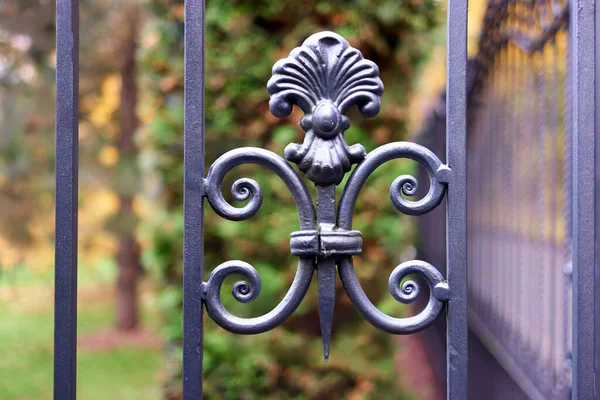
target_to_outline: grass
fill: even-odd
[[[53,313],[52,282],[27,281],[0,285],[0,400],[39,400],[52,399],[53,375]],[[160,348],[121,347],[114,349],[79,349],[77,361],[78,376],[77,385],[77,398],[81,400],[132,399],[160,399],[160,370],[163,362]],[[78,316],[78,333],[80,338],[95,332],[111,330],[114,318],[112,287],[105,284],[97,285],[87,284],[80,289],[80,300]],[[143,322],[145,326],[156,327],[156,317],[149,312],[154,301],[149,294],[145,294],[140,302],[144,305]]]

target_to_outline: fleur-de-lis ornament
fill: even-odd
[[[297,165],[316,186],[316,199],[312,199],[299,174],[281,156],[264,149],[248,147],[231,150],[220,157],[212,164],[204,181],[204,193],[213,209],[222,217],[236,221],[247,220],[259,211],[263,198],[260,184],[249,178],[240,178],[233,183],[231,190],[234,200],[248,202],[240,207],[234,207],[225,200],[222,193],[224,176],[234,167],[248,163],[263,165],[277,174],[290,190],[298,208],[300,230],[290,233],[290,252],[299,258],[294,280],[284,298],[271,311],[258,317],[240,318],[230,313],[221,302],[220,292],[225,279],[231,275],[241,275],[245,279],[233,285],[232,294],[236,300],[246,303],[258,298],[261,288],[260,274],[253,266],[240,260],[227,261],[216,267],[202,287],[202,294],[209,316],[222,327],[232,332],[250,334],[265,332],[281,324],[299,305],[306,294],[316,271],[319,316],[325,360],[329,357],[336,292],[336,274],[338,274],[348,297],[362,316],[373,325],[390,333],[407,334],[419,331],[431,324],[439,314],[448,298],[448,286],[440,272],[431,265],[417,260],[407,261],[397,266],[390,275],[389,290],[394,299],[406,304],[413,302],[419,293],[419,283],[406,278],[412,274],[419,274],[429,287],[430,296],[426,307],[417,315],[406,318],[393,318],[377,309],[362,290],[354,270],[353,257],[362,253],[362,236],[360,231],[352,229],[352,220],[357,197],[368,177],[382,164],[393,159],[408,158],[418,162],[428,172],[430,179],[429,192],[418,201],[402,197],[415,195],[417,180],[408,174],[397,177],[390,186],[390,199],[397,210],[410,215],[419,215],[430,211],[442,201],[450,171],[431,151],[415,143],[396,142],[383,145],[367,154],[361,144],[347,145],[344,135],[350,124],[345,114],[351,106],[356,106],[365,117],[374,117],[379,111],[383,88],[377,65],[366,59],[342,37],[332,32],[323,32],[311,36],[299,47],[273,66],[273,75],[267,85],[270,96],[270,109],[275,116],[283,118],[289,115],[296,104],[304,113],[299,126],[306,132],[302,144],[289,144],[285,150],[285,157]],[[336,205],[336,187],[354,164],[358,164],[348,179]]]
[[[301,119],[300,126],[306,133],[303,144],[289,144],[285,150],[285,157],[296,164],[315,184],[322,186],[340,183],[353,164],[360,162],[366,155],[364,147],[359,144],[350,146],[345,142],[344,133],[350,125],[349,120],[344,114],[351,106],[356,105],[365,117],[374,117],[380,111],[380,97],[383,92],[383,86],[377,65],[371,61],[364,59],[360,51],[351,47],[343,37],[331,32],[323,32],[311,36],[299,47],[292,50],[288,57],[277,62],[273,68],[273,75],[267,85],[271,98],[269,105],[272,113],[281,118],[289,115],[294,104],[298,105],[305,114]]]

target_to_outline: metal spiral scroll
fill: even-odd
[[[247,178],[238,179],[233,184],[231,189],[234,199],[239,201],[250,200],[245,206],[238,208],[231,205],[224,198],[221,190],[224,177],[235,166],[251,163],[265,166],[277,174],[289,188],[297,205],[301,229],[313,229],[315,225],[315,214],[311,198],[304,184],[298,175],[288,163],[275,153],[259,148],[239,148],[224,154],[212,165],[205,180],[205,194],[211,206],[217,214],[224,218],[235,221],[248,219],[257,213],[262,203],[262,192],[257,182]],[[233,333],[253,334],[267,331],[281,324],[298,306],[308,290],[314,269],[314,258],[301,256],[294,280],[288,292],[277,306],[270,312],[262,316],[253,318],[240,318],[228,312],[220,299],[220,291],[226,277],[237,274],[244,277],[247,281],[239,281],[234,284],[232,292],[235,299],[244,303],[250,302],[256,299],[260,293],[261,281],[259,274],[250,264],[238,260],[225,262],[214,269],[204,286],[204,298],[209,316],[219,325]]]
[[[414,201],[406,199],[402,196],[413,196],[416,192],[419,183],[413,176],[403,175],[395,179],[390,188],[390,199],[398,210],[408,215],[420,215],[430,211],[439,205],[443,198],[449,170],[433,153],[423,146],[406,142],[396,142],[379,147],[368,155],[363,162],[358,165],[351,175],[340,198],[337,221],[340,229],[351,230],[354,208],[359,193],[369,176],[382,164],[393,159],[408,158],[416,161],[427,170],[430,180],[430,186],[428,192],[422,199]],[[362,316],[373,325],[385,331],[396,334],[405,334],[419,331],[431,324],[440,313],[447,298],[448,287],[439,271],[426,262],[416,260],[403,263],[395,268],[389,277],[389,290],[396,300],[405,304],[411,304],[417,297],[420,290],[418,283],[412,280],[403,281],[409,274],[416,274],[423,277],[430,289],[430,296],[426,308],[415,316],[401,319],[388,316],[377,309],[367,297],[359,283],[353,267],[352,257],[344,257],[338,261],[338,272],[348,296]]]
[[[430,294],[428,303],[424,310],[415,316],[404,318],[396,318],[388,316],[375,307],[366,295],[361,287],[354,270],[352,257],[345,257],[338,262],[338,270],[342,283],[348,296],[361,315],[374,326],[389,333],[398,334],[408,334],[420,331],[430,325],[437,317],[441,311],[447,298],[448,288],[440,272],[431,265],[425,262],[417,260],[404,262],[395,268],[389,278],[389,286],[390,292],[395,299],[405,304],[409,304],[415,301],[419,293],[419,285],[414,280],[408,280],[402,283],[403,279],[412,274],[417,274],[423,277],[429,286]]]
[[[406,158],[414,160],[426,169],[429,175],[429,190],[423,198],[416,200],[405,198],[416,194],[419,182],[411,175],[402,175],[393,181],[390,188],[390,200],[398,210],[409,215],[420,215],[428,212],[441,203],[450,179],[450,170],[429,150],[413,143],[399,142],[384,145],[367,155],[362,144],[349,145],[343,137],[351,122],[344,114],[354,105],[366,117],[374,117],[379,111],[383,88],[377,65],[367,60],[342,37],[332,32],[322,32],[312,36],[273,67],[273,75],[267,85],[271,98],[269,103],[272,114],[281,118],[286,117],[296,105],[305,113],[299,124],[305,134],[302,144],[290,143],[285,150],[285,157],[292,162],[317,186],[317,211],[303,182],[287,161],[272,152],[256,148],[242,148],[225,153],[212,165],[204,182],[204,194],[217,214],[232,221],[246,220],[257,213],[263,201],[261,189],[256,181],[246,178],[236,180],[230,189],[236,201],[249,201],[244,206],[234,207],[224,199],[221,186],[225,175],[237,165],[251,163],[262,165],[274,171],[286,184],[297,204],[300,222],[300,231],[292,233],[290,244],[292,254],[299,256],[299,264],[294,281],[284,298],[271,312],[257,318],[240,318],[228,312],[219,298],[224,279],[234,273],[245,278],[233,284],[232,293],[237,301],[245,303],[255,300],[260,294],[261,280],[257,271],[248,263],[241,261],[228,261],[218,266],[203,285],[203,299],[210,317],[222,327],[234,333],[251,334],[267,331],[282,323],[297,307],[305,295],[316,269],[319,313],[325,360],[329,354],[335,299],[336,266],[349,298],[365,319],[378,328],[396,334],[408,334],[424,329],[438,316],[449,296],[449,289],[441,274],[431,265],[422,261],[405,262],[394,269],[389,280],[389,289],[395,299],[408,305],[419,296],[420,288],[416,281],[405,279],[412,274],[420,275],[429,287],[430,294],[427,306],[416,316],[400,319],[391,317],[379,311],[365,295],[354,271],[352,257],[361,253],[362,243],[361,233],[352,229],[352,216],[358,195],[369,176],[382,164],[393,159]],[[336,188],[354,164],[358,164],[347,182],[340,199],[339,208],[335,210]]]
[[[428,212],[437,207],[442,200],[445,193],[445,184],[448,178],[449,169],[438,159],[436,155],[426,148],[417,144],[408,142],[395,142],[381,146],[370,153],[355,169],[347,182],[341,197],[338,212],[338,226],[343,229],[351,229],[354,207],[359,193],[367,179],[381,164],[394,159],[407,158],[416,161],[426,169],[430,178],[430,187],[428,192],[422,199],[415,201],[405,199],[402,195],[411,196],[415,194],[418,187],[417,179],[410,175],[403,175],[395,179],[390,188],[390,198],[395,207],[400,211],[409,215],[420,215]]]

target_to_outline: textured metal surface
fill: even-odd
[[[256,148],[239,148],[226,153],[214,162],[204,180],[205,195],[218,216],[235,221],[246,220],[257,213],[262,203],[262,191],[257,182],[248,178],[237,179],[230,190],[235,201],[249,201],[243,207],[234,207],[225,200],[222,193],[223,178],[233,168],[241,164],[254,163],[269,168],[283,180],[296,202],[301,230],[291,234],[291,253],[300,257],[295,278],[284,299],[267,314],[253,318],[239,318],[226,310],[220,298],[221,287],[226,277],[235,274],[245,278],[233,284],[233,297],[240,302],[254,301],[260,293],[261,281],[258,272],[249,264],[238,260],[225,262],[217,267],[203,285],[203,297],[209,316],[223,328],[235,333],[252,334],[270,330],[282,323],[298,306],[306,294],[315,270],[317,271],[318,301],[325,360],[329,357],[330,340],[335,300],[336,269],[351,301],[367,321],[379,328],[392,333],[405,334],[416,332],[430,325],[440,313],[452,293],[441,275],[431,264],[420,261],[410,261],[397,266],[390,276],[389,289],[395,300],[409,304],[417,298],[419,291],[417,281],[404,279],[413,274],[420,275],[430,288],[430,298],[424,310],[416,316],[401,319],[388,316],[377,309],[366,296],[357,279],[351,257],[361,252],[362,242],[360,232],[352,229],[352,217],[357,197],[366,180],[377,167],[392,159],[408,158],[416,161],[428,171],[430,183],[428,192],[421,200],[409,200],[403,196],[414,196],[418,183],[414,176],[402,175],[391,183],[390,198],[397,210],[410,215],[419,215],[430,211],[442,202],[452,172],[430,150],[412,143],[398,142],[382,146],[367,155],[363,146],[359,144],[348,146],[343,135],[350,122],[344,114],[350,107],[356,105],[364,116],[373,117],[378,114],[383,87],[375,64],[363,58],[359,51],[350,47],[345,39],[335,33],[323,32],[309,37],[302,46],[293,50],[288,57],[276,63],[268,87],[271,96],[270,109],[275,116],[284,117],[290,114],[295,104],[305,112],[300,125],[306,133],[303,144],[289,144],[285,151],[286,158],[295,163],[317,186],[316,208],[299,174],[283,158],[267,150]],[[336,211],[336,187],[354,163],[358,163],[345,185]]]
[[[55,293],[54,348],[54,399],[74,400],[76,396],[76,349],[77,327],[77,252],[78,190],[78,125],[79,35],[79,0],[57,0],[56,5],[56,194],[55,243]]]
[[[570,34],[572,73],[572,81],[573,171],[573,220],[572,224],[573,252],[573,397],[577,399],[592,399],[595,395],[594,385],[595,379],[594,375],[595,305],[595,214],[596,210],[595,197],[595,122],[596,114],[595,81],[596,75],[595,0],[572,0]]]
[[[596,139],[596,13],[595,0],[555,0],[490,0],[476,61],[479,77],[473,93],[468,142],[466,73],[467,0],[451,0],[448,7],[447,88],[447,165],[428,149],[412,143],[396,142],[382,146],[367,154],[362,144],[347,145],[343,135],[350,123],[344,113],[355,104],[366,118],[378,114],[383,87],[377,66],[333,32],[316,33],[273,67],[273,76],[268,85],[271,112],[278,117],[288,116],[296,105],[305,113],[299,124],[306,134],[302,144],[289,144],[284,153],[318,187],[315,203],[297,172],[285,159],[264,149],[242,148],[225,153],[212,166],[204,179],[204,0],[185,0],[185,198],[183,340],[183,398],[187,400],[202,398],[203,302],[215,323],[232,332],[251,335],[276,328],[300,305],[317,270],[319,310],[325,358],[328,359],[335,299],[336,269],[350,300],[369,323],[392,334],[410,334],[430,326],[447,304],[447,372],[449,400],[467,398],[467,291],[472,303],[469,312],[473,331],[530,398],[551,399],[594,399],[595,263]],[[409,277],[418,274],[431,293],[422,312],[409,318],[392,318],[376,308],[363,291],[353,268],[353,257],[362,251],[361,233],[351,228],[356,199],[367,178],[382,164],[397,157],[418,161],[429,177],[429,190],[419,201],[406,199],[416,194],[418,183],[414,176],[400,175],[390,186],[390,201],[401,213],[420,216],[437,208],[447,192],[447,279],[429,263],[413,259],[397,266],[389,277],[389,291],[397,301],[408,304],[416,300],[421,287]],[[203,217],[204,197],[219,216],[236,222],[253,217],[262,205],[262,193],[257,181],[243,177],[230,188],[235,201],[248,201],[246,205],[236,208],[223,199],[222,184],[226,174],[237,165],[255,163],[274,171],[287,186],[297,204],[301,230],[291,233],[290,251],[299,258],[296,276],[283,300],[265,315],[244,319],[229,313],[219,298],[224,279],[235,274],[245,278],[233,284],[232,296],[241,303],[251,302],[260,295],[261,279],[257,269],[239,259],[222,263],[203,283]],[[57,0],[56,209],[54,398],[76,399],[78,119],[79,10],[77,0]],[[336,209],[336,187],[357,163],[344,188]]]
[[[570,218],[571,174],[570,88],[567,37],[568,3],[560,1],[500,1],[489,2],[476,61],[479,69],[479,78],[473,94],[469,117],[468,198],[469,210],[468,221],[470,325],[481,341],[531,399],[564,399],[570,395],[571,309],[571,283],[569,269],[571,258]]]
[[[595,58],[596,60],[596,66],[595,70],[596,80],[595,90],[596,96],[596,102],[595,106],[596,110],[595,129],[596,129],[595,158],[596,167],[595,176],[595,200],[596,204],[595,223],[595,251],[596,255],[595,268],[595,325],[594,329],[597,330],[596,326],[600,323],[600,259],[597,254],[600,254],[600,134],[600,118],[597,117],[600,113],[600,84],[600,68],[597,67],[600,60],[600,51],[596,50]],[[595,339],[595,371],[599,371],[595,375],[595,387],[600,389],[600,340]],[[600,7],[596,6],[595,12],[596,22],[596,45],[600,39]]]
[[[335,301],[336,265],[336,257],[323,253],[317,257],[317,259],[318,305],[325,360],[327,361],[329,357],[330,342]],[[335,207],[336,193],[334,184],[326,186],[317,186],[316,203],[317,207],[317,222],[320,235],[336,231],[336,222]],[[329,252],[330,254],[333,249],[333,254],[337,253],[333,247]],[[341,249],[346,248],[342,244]]]
[[[468,0],[448,0],[447,43],[446,128],[446,161],[452,171],[447,200],[447,234],[446,243],[447,277],[451,290],[448,303],[446,352],[447,362],[447,398],[452,400],[467,399],[468,369],[467,283],[467,190],[468,184],[467,175],[467,44]]]
[[[298,256],[322,256],[326,257],[336,255],[359,255],[362,251],[362,236],[360,231],[316,230],[298,231],[291,234],[290,246],[292,254]]]
[[[311,36],[299,47],[294,49],[288,57],[277,62],[273,68],[273,75],[266,86],[272,97],[269,104],[272,114],[283,119],[291,113],[293,105],[300,107],[304,113],[300,125],[306,133],[304,141],[301,145],[289,144],[285,150],[285,157],[298,165],[311,181],[318,185],[325,186],[339,184],[352,165],[361,161],[366,155],[364,147],[360,143],[349,147],[345,140],[343,134],[350,124],[348,118],[343,115],[350,107],[357,105],[361,113],[366,117],[374,117],[380,111],[380,97],[383,92],[383,85],[379,77],[378,67],[371,61],[364,59],[359,51],[349,46],[348,42],[339,35],[329,32],[322,32]]]
[[[196,400],[202,398],[203,327],[202,289],[204,256],[203,252],[204,184],[204,100],[205,78],[205,7],[204,0],[185,0],[185,108],[184,145],[184,212],[183,293],[183,400]]]

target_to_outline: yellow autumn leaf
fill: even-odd
[[[153,213],[153,207],[151,203],[146,199],[142,197],[138,196],[136,196],[133,201],[133,210],[135,214],[139,217],[149,216],[152,211]]]
[[[155,116],[157,111],[161,106],[160,102],[156,101],[144,101],[138,108],[138,116],[141,122],[145,124],[149,123]]]
[[[54,250],[52,242],[39,242],[35,245],[30,247],[24,255],[24,262],[27,266],[35,271],[40,272],[47,270],[53,266],[54,254]]]
[[[87,225],[92,225],[95,223],[102,222],[110,216],[116,214],[120,206],[120,201],[118,195],[112,191],[105,188],[100,189],[81,194],[83,200],[79,215],[80,227],[83,228]]]
[[[112,74],[107,77],[102,84],[101,91],[101,96],[95,104],[90,113],[90,120],[93,125],[98,128],[105,127],[113,118],[113,113],[118,110],[120,103],[120,97],[121,79],[118,74]]]
[[[469,1],[468,35],[468,56],[473,57],[477,54],[479,43],[479,37],[482,27],[483,17],[487,8],[488,1],[483,0]]]
[[[0,245],[0,266],[5,270],[13,270],[16,265],[21,259],[22,255],[18,248],[17,248],[10,243],[6,242],[2,242]]]
[[[118,149],[114,146],[104,146],[99,152],[97,156],[98,161],[103,165],[107,167],[111,167],[117,164],[119,160],[119,154]]]

